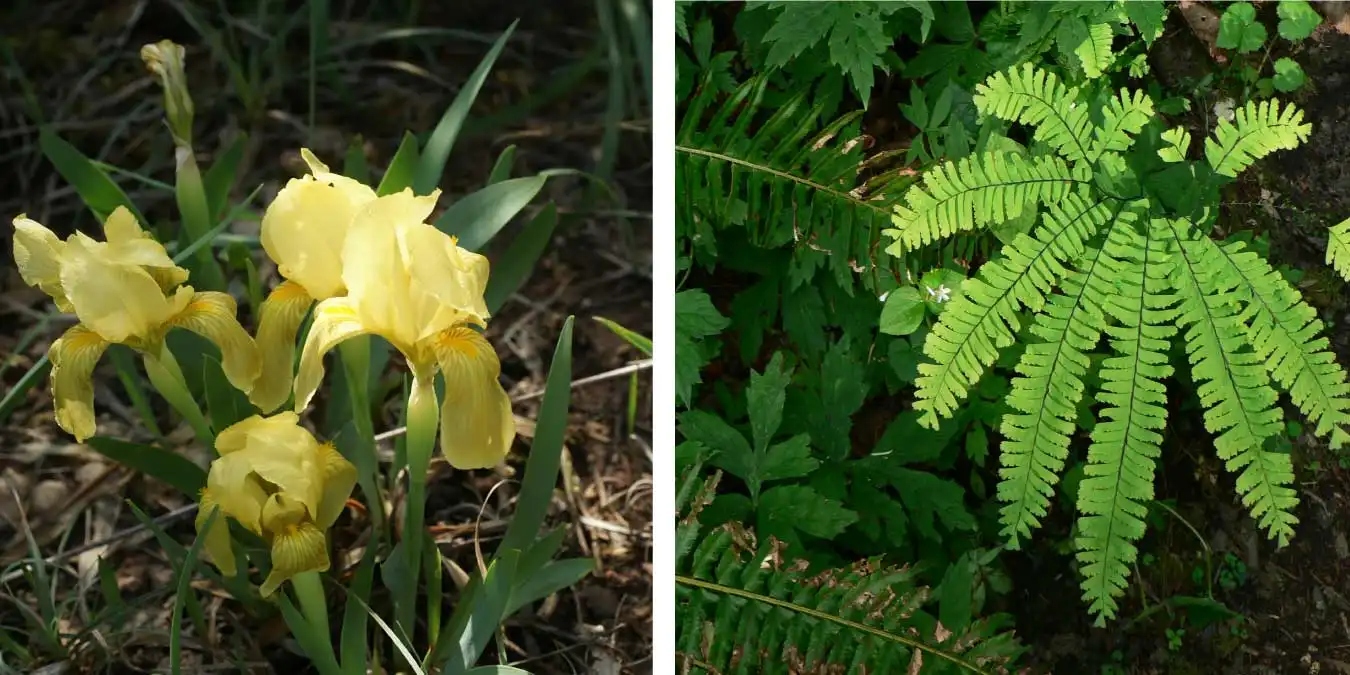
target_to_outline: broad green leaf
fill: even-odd
[[[110,459],[168,484],[194,500],[206,483],[206,472],[200,467],[179,454],[152,446],[99,436],[87,440],[87,445]]]
[[[827,344],[826,335],[827,316],[824,302],[818,289],[813,285],[807,284],[785,293],[782,300],[782,322],[784,330],[806,360],[813,361],[823,353]]]
[[[485,302],[489,312],[496,313],[511,295],[520,289],[530,276],[548,244],[558,221],[556,206],[550,201],[519,233],[502,256],[494,262],[485,295]]]
[[[911,341],[904,339],[897,339],[890,343],[887,357],[891,367],[902,382],[914,383],[918,376],[918,366],[921,354],[920,350],[912,346]]]
[[[731,322],[719,313],[713,305],[709,296],[703,290],[693,289],[676,293],[675,345],[676,393],[685,406],[692,405],[694,386],[702,382],[700,372],[707,360],[700,348],[698,341],[719,334]]]
[[[511,179],[490,185],[466,196],[453,204],[436,219],[435,226],[442,231],[457,237],[459,246],[470,251],[479,251],[517,214],[537,195],[546,182],[547,176],[541,174],[534,177]]]
[[[910,522],[921,536],[933,541],[942,541],[942,537],[935,527],[935,522],[941,522],[947,529],[971,531],[976,529],[977,524],[973,516],[967,511],[963,502],[965,491],[960,485],[924,471],[895,467],[887,471],[887,480],[896,490],[910,517]]]
[[[442,631],[436,650],[441,651],[441,642],[448,643],[444,654],[433,653],[428,661],[444,664],[444,675],[459,675],[466,672],[476,662],[491,640],[506,615],[505,610],[510,600],[519,558],[518,549],[512,548],[493,558],[484,577],[467,587],[451,620]]]
[[[893,335],[909,335],[921,326],[926,312],[926,305],[918,289],[912,286],[905,286],[892,290],[886,297],[879,322],[880,332]]]
[[[1277,5],[1277,15],[1279,16],[1278,31],[1281,37],[1291,41],[1298,41],[1308,38],[1321,23],[1322,19],[1306,0],[1281,0]]]
[[[208,355],[204,357],[203,381],[205,389],[207,409],[212,428],[218,433],[227,427],[255,414],[256,410],[249,401],[246,395],[233,387],[225,376],[222,365],[218,359]]]
[[[443,171],[461,128],[478,94],[495,62],[517,25],[517,20],[505,30],[463,85],[423,147],[412,185],[416,194],[423,195],[430,194],[441,182]]]
[[[499,545],[497,558],[504,552],[527,550],[538,536],[558,479],[561,453],[568,421],[572,375],[572,339],[574,318],[569,316],[564,324],[555,349],[524,474],[523,482],[515,513],[504,537]],[[514,573],[515,563],[514,558],[509,566]]]
[[[967,556],[962,556],[948,566],[938,590],[939,602],[939,619],[944,627],[960,634],[970,624],[972,617],[972,603],[974,583],[972,572],[972,563]]]
[[[1160,0],[1134,0],[1129,2],[1122,3],[1125,14],[1134,25],[1145,42],[1150,44],[1162,34],[1167,12],[1167,6]]]
[[[757,495],[760,482],[756,455],[743,435],[720,417],[703,410],[687,410],[678,415],[678,429],[686,440],[698,443],[713,453],[709,459],[712,464],[747,482],[753,495]]]
[[[382,196],[396,193],[412,186],[413,177],[420,162],[420,152],[416,136],[406,131],[376,191],[377,195]]]
[[[755,454],[764,454],[781,423],[786,396],[786,390],[791,381],[792,369],[784,368],[782,352],[776,352],[762,373],[751,372],[746,394],[748,415],[750,420]]]
[[[491,171],[486,185],[492,185],[510,179],[514,164],[516,149],[516,145],[509,145],[500,153]]]
[[[367,610],[372,586],[376,557],[374,547],[367,547],[361,561],[351,582],[345,589],[347,597],[340,639],[340,652],[341,664],[344,675],[366,675],[369,668],[367,638]]]
[[[810,443],[810,435],[803,433],[769,447],[763,458],[760,470],[761,481],[782,480],[807,476],[819,466],[819,462],[811,456]]]
[[[527,604],[543,599],[552,594],[574,585],[594,570],[594,561],[588,558],[574,558],[551,562],[528,575],[518,575],[521,580],[511,591],[510,597],[503,614],[503,619],[510,617]]]
[[[1292,92],[1302,87],[1306,81],[1305,73],[1299,64],[1291,58],[1285,57],[1275,61],[1273,65],[1275,73],[1272,79],[1272,84],[1275,89],[1282,92]]]
[[[100,168],[71,144],[49,129],[43,127],[39,135],[39,145],[43,153],[61,175],[76,191],[101,224],[119,205],[128,208],[142,224],[146,222],[143,216],[119,186]]]
[[[922,427],[919,422],[920,413],[911,409],[903,411],[893,418],[872,450],[871,457],[864,461],[885,461],[885,466],[927,462],[934,460],[941,455],[947,440],[946,436]]]
[[[1249,2],[1237,2],[1228,6],[1220,20],[1220,28],[1216,43],[1219,48],[1228,49],[1236,49],[1241,53],[1253,52],[1261,48],[1267,37],[1267,30],[1256,18],[1255,8]]]
[[[608,328],[617,335],[632,345],[648,357],[652,356],[652,340],[626,328],[616,322],[606,318],[597,316],[593,318]]]
[[[204,175],[203,182],[210,213],[212,218],[221,218],[229,201],[229,192],[237,181],[237,172],[247,141],[247,134],[236,134],[226,149],[218,155]]]
[[[829,349],[821,365],[819,384],[819,405],[814,405],[810,413],[811,442],[826,458],[838,460],[848,456],[851,448],[850,434],[852,426],[852,416],[861,406],[868,392],[868,385],[861,356],[854,357],[847,337],[843,337]]]
[[[857,513],[845,508],[838,502],[822,496],[811,487],[795,485],[786,485],[766,490],[758,502],[756,532],[760,537],[777,536],[785,541],[800,541],[799,532],[823,539],[833,539],[858,519]]]

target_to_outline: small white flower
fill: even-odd
[[[1221,120],[1225,120],[1230,121],[1234,119],[1235,115],[1235,103],[1233,99],[1223,99],[1215,103],[1213,110],[1215,116]]]
[[[883,293],[879,296],[879,300],[884,303],[889,295],[889,291]]]
[[[936,303],[940,304],[951,299],[951,289],[947,288],[944,284],[935,289],[930,286],[926,286],[926,289],[929,295]]]

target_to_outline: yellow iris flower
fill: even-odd
[[[325,533],[339,516],[356,482],[356,468],[330,444],[321,444],[300,424],[297,414],[287,411],[268,418],[256,415],[232,425],[219,433],[215,444],[220,456],[211,463],[206,486],[202,491],[196,525],[210,560],[228,577],[238,572],[228,529],[227,516],[265,539],[271,546],[271,571],[260,589],[264,597],[272,595],[281,583],[302,572],[327,570],[330,564]],[[206,520],[218,506],[219,512],[205,533]]]
[[[51,382],[57,423],[81,442],[96,433],[91,373],[109,344],[128,345],[157,361],[172,358],[164,349],[164,337],[172,327],[185,328],[213,342],[221,349],[224,373],[233,386],[247,392],[259,373],[260,361],[255,343],[236,320],[236,302],[227,293],[197,292],[183,284],[189,273],[172,262],[162,245],[145,232],[130,211],[120,206],[104,222],[105,241],[97,241],[78,231],[64,241],[42,225],[22,215],[15,218],[14,257],[23,280],[47,293],[62,311],[75,313],[80,321],[53,343],[48,353],[52,364]]]
[[[261,375],[250,394],[251,402],[265,412],[274,410],[283,404],[291,390],[296,335],[306,313],[314,302],[342,295],[346,292],[342,276],[342,252],[349,227],[358,210],[377,197],[371,188],[353,179],[333,173],[306,148],[300,153],[312,172],[301,178],[290,180],[265,211],[261,226],[261,242],[268,256],[277,263],[279,272],[286,280],[271,292],[261,307],[257,339],[263,362]]]
[[[439,369],[446,377],[445,399],[441,408],[441,448],[448,461],[457,468],[482,468],[495,465],[507,452],[516,432],[509,399],[498,381],[501,366],[494,350],[474,326],[484,327],[489,314],[483,299],[489,271],[487,258],[458,247],[456,240],[425,223],[440,193],[419,197],[408,190],[371,201],[358,211],[346,234],[341,277],[347,295],[323,300],[317,306],[294,383],[295,411],[304,410],[323,378],[323,356],[342,341],[369,333],[383,337],[404,355],[413,373],[413,401],[424,405],[410,405],[409,427],[419,423],[431,430],[436,423],[434,376]],[[429,415],[414,421],[412,409],[424,410],[430,402]]]

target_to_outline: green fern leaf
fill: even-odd
[[[1155,114],[1152,99],[1142,92],[1131,93],[1123,88],[1117,97],[1109,100],[1108,104],[1104,107],[1102,125],[1096,129],[1091,148],[1090,160],[1096,161],[1106,152],[1123,152],[1129,149],[1133,135],[1137,133],[1151,121]]]
[[[1188,221],[1169,222],[1178,258],[1172,281],[1182,301],[1179,322],[1186,327],[1185,338],[1200,401],[1205,407],[1205,427],[1216,435],[1215,449],[1230,471],[1239,472],[1236,488],[1257,522],[1283,546],[1293,534],[1293,525],[1298,522],[1292,511],[1297,502],[1297,494],[1289,486],[1294,480],[1289,454],[1265,450],[1263,442],[1281,431],[1281,410],[1275,406],[1275,394],[1261,358],[1247,346],[1247,336],[1236,309],[1240,306],[1239,297],[1233,290],[1238,281],[1220,272],[1222,261],[1205,255],[1204,236]]]
[[[1106,327],[1115,355],[1104,360],[1100,373],[1103,384],[1099,400],[1106,404],[1095,427],[1077,503],[1081,516],[1076,541],[1084,597],[1100,625],[1117,614],[1116,598],[1123,593],[1137,552],[1134,542],[1144,535],[1148,501],[1153,500],[1154,461],[1159,455],[1166,415],[1166,392],[1163,380],[1173,373],[1166,354],[1170,337],[1176,333],[1173,306],[1177,300],[1168,291],[1169,264],[1163,242],[1155,235],[1159,225],[1151,225],[1142,233],[1130,228],[1114,228],[1106,247],[1116,267],[1112,270],[1118,292],[1107,297],[1106,311],[1117,323]]]
[[[1217,127],[1213,138],[1206,139],[1205,147],[1206,159],[1215,172],[1233,178],[1253,162],[1276,150],[1294,148],[1308,139],[1312,125],[1302,123],[1304,113],[1292,104],[1281,110],[1279,102],[1273,99],[1259,102],[1252,101],[1235,111],[1233,122],[1222,120]]]
[[[1010,122],[1028,124],[1036,127],[1035,139],[1045,141],[1070,162],[1078,162],[1089,158],[1088,149],[1092,135],[1088,107],[1079,101],[1079,88],[1066,86],[1055,74],[1037,68],[1030,62],[1019,67],[996,73],[984,83],[977,85],[974,101],[979,111]]]
[[[1001,223],[1018,217],[1042,203],[1062,200],[1074,185],[1086,185],[1089,175],[1082,170],[1073,170],[1062,160],[1053,156],[1026,158],[1014,153],[995,153],[991,152],[944,164],[926,173],[922,186],[913,186],[905,194],[906,206],[896,206],[892,221],[896,228],[884,232],[898,240],[886,252],[900,256],[905,248],[916,248],[959,232]]]
[[[1087,78],[1094,79],[1101,76],[1114,59],[1114,55],[1111,50],[1112,32],[1110,25],[1105,23],[1099,23],[1088,26],[1088,36],[1074,49],[1074,53],[1079,59]]]
[[[1332,266],[1343,279],[1350,280],[1350,218],[1330,228],[1326,258],[1326,263]]]
[[[1089,364],[1086,354],[1096,346],[1105,319],[1101,306],[1106,296],[1114,292],[1110,271],[1115,265],[1103,249],[1088,248],[1084,257],[1084,267],[1069,274],[1061,284],[1062,293],[1052,295],[1041,313],[1037,313],[1030,332],[1044,341],[1030,344],[1019,361],[1006,402],[1015,412],[1004,415],[1001,431],[1005,439],[1001,447],[1001,480],[998,486],[1002,532],[1012,549],[1019,549],[1018,537],[1027,537],[1047,513],[1057,479],[1067,457],[1070,438],[1076,426],[1076,407],[1084,392],[1083,379]],[[1129,219],[1113,220],[1110,231]]]
[[[1064,262],[1082,255],[1086,243],[1113,215],[1099,202],[1091,203],[1075,194],[1068,194],[1059,204],[1052,203],[1032,237],[1022,233],[1005,249],[1005,257],[985,264],[978,277],[964,281],[962,294],[948,305],[938,324],[925,340],[924,352],[934,362],[920,364],[914,409],[921,412],[920,423],[935,430],[941,417],[950,416],[969,389],[996,358],[999,350],[1012,344],[1021,322],[1017,314],[1021,306],[1040,311],[1051,288],[1068,272]]]
[[[1350,423],[1350,389],[1345,372],[1336,361],[1315,310],[1305,302],[1293,287],[1261,257],[1238,242],[1220,245],[1205,237],[1198,242],[1205,250],[1205,255],[1223,262],[1224,273],[1240,281],[1236,291],[1246,306],[1241,318],[1247,327],[1247,341],[1264,362],[1272,379],[1289,392],[1293,402],[1316,427],[1316,433],[1322,437],[1330,434],[1332,447],[1344,447],[1348,439],[1344,427]]]

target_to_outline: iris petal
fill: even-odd
[[[93,404],[92,372],[109,343],[93,331],[81,324],[77,324],[66,331],[50,348],[49,357],[53,367],[51,375],[52,393],[54,401],[56,421],[60,427],[75,437],[79,443],[96,434],[96,423]]]
[[[60,274],[60,259],[66,245],[52,231],[21,214],[12,220],[15,228],[14,243],[14,256],[16,265],[24,282],[38,288],[51,297],[62,311],[69,312],[73,310],[61,285]]]
[[[223,357],[222,368],[231,385],[243,392],[250,391],[261,370],[261,361],[257,345],[236,319],[236,302],[229,294],[219,292],[207,291],[195,293],[187,306],[169,321],[169,325],[183,328],[204,337],[219,348]]]
[[[204,538],[204,548],[210,560],[225,577],[233,577],[237,572],[236,560],[233,553],[226,514],[219,506],[209,490],[204,489],[201,494],[200,503],[195,525],[199,536]],[[207,532],[202,532],[212,511],[219,509]]]
[[[460,326],[441,333],[437,341],[437,353],[446,384],[441,414],[441,449],[452,466],[462,469],[488,468],[500,462],[508,452],[515,435],[515,423],[510,400],[499,383],[500,363],[495,351],[479,332]]]
[[[260,352],[262,363],[260,374],[249,395],[250,401],[264,412],[270,412],[284,404],[291,391],[294,378],[295,343],[298,331],[306,313],[314,301],[300,284],[292,281],[285,281],[274,289],[261,306],[259,326],[256,341]]]
[[[322,381],[324,370],[322,358],[342,341],[371,332],[362,322],[348,299],[344,297],[324,300],[316,306],[313,321],[303,349],[294,384],[294,411],[304,411]]]
[[[357,481],[357,472],[355,466],[339,453],[331,443],[324,443],[317,448],[318,460],[323,476],[323,487],[322,496],[315,519],[319,527],[325,529],[332,526],[341,513]]]
[[[271,554],[271,571],[260,588],[263,597],[269,597],[280,587],[281,583],[302,572],[314,571],[321,572],[328,570],[330,565],[325,534],[313,522],[305,522],[285,528],[273,535]]]

